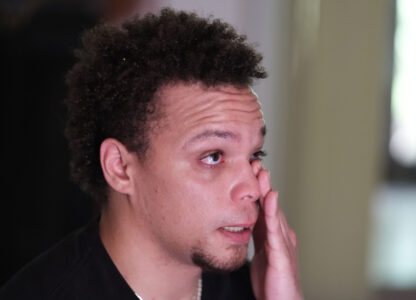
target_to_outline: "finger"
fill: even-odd
[[[264,202],[264,209],[265,221],[267,236],[267,242],[270,248],[279,252],[283,250],[289,251],[288,244],[290,241],[286,235],[284,234],[280,218],[281,214],[280,209],[278,205],[278,195],[277,191],[271,190],[267,195]]]
[[[278,204],[278,192],[274,190],[269,190],[266,195],[265,200],[264,212],[266,219],[270,219],[270,221],[273,217],[277,222]]]
[[[283,212],[279,208],[278,216],[279,222],[284,238],[287,244],[291,242],[291,239],[289,235],[289,230],[287,226],[287,224],[285,220],[285,216]]]
[[[267,239],[267,231],[265,219],[265,215],[264,206],[263,202],[267,194],[271,189],[270,180],[270,176],[269,171],[262,168],[260,161],[252,163],[253,168],[253,172],[257,173],[257,177],[259,181],[260,191],[261,196],[260,197],[260,206],[261,208],[259,212],[260,213],[253,233],[253,238],[256,252],[260,251],[264,248],[265,242]]]
[[[261,195],[260,200],[261,207],[265,206],[264,205],[264,200],[266,196],[270,191],[271,190],[270,177],[270,173],[268,170],[262,169],[259,173],[258,178],[260,187],[260,191]]]
[[[282,210],[279,210],[279,218],[282,230],[283,233],[286,239],[291,242],[291,244],[295,247],[297,247],[297,238],[295,233],[288,224],[287,219],[285,215]]]
[[[260,160],[256,159],[258,160],[254,160],[251,164],[253,171],[256,177],[257,177],[260,171],[263,168]]]
[[[266,228],[268,234],[276,234],[280,228],[280,222],[277,216],[278,214],[278,205],[277,203],[278,195],[277,191],[272,190],[267,194],[264,200],[264,213]]]
[[[259,210],[259,216],[257,220],[256,224],[253,230],[253,239],[256,253],[261,251],[264,247],[267,236],[266,229],[265,219],[264,215],[263,210]]]

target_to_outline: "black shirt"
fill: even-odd
[[[43,254],[28,265],[7,283],[0,292],[0,299],[69,299],[74,300],[89,299],[108,300],[106,299],[134,300],[138,299],[127,283],[121,275],[104,248],[98,233],[98,225],[95,220],[85,228],[79,230],[63,240],[53,248]],[[202,282],[203,282],[202,299],[228,299],[255,299],[251,286],[248,264],[245,264],[240,270],[225,274],[203,273]]]

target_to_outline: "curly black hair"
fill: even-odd
[[[100,203],[105,202],[107,186],[100,167],[99,151],[102,141],[109,137],[115,138],[124,144],[129,151],[135,151],[140,157],[145,154],[149,144],[149,118],[156,113],[155,94],[163,85],[176,82],[201,82],[207,87],[222,84],[229,84],[239,86],[251,84],[254,78],[265,78],[267,75],[260,63],[262,58],[246,40],[246,36],[238,35],[230,25],[217,19],[202,18],[192,13],[165,8],[158,14],[147,14],[143,18],[135,17],[127,21],[119,28],[104,24],[98,25],[85,33],[82,40],[84,48],[76,51],[75,54],[79,60],[67,75],[68,96],[65,102],[68,110],[68,118],[66,130],[71,156],[71,169],[73,178],[80,183],[82,189]]]

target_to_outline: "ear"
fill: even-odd
[[[100,161],[103,173],[106,180],[110,187],[116,191],[123,194],[131,194],[133,182],[131,176],[128,171],[129,166],[132,162],[132,153],[130,153],[124,145],[115,139],[109,138],[102,142],[100,149]]]

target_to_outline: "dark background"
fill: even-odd
[[[2,169],[1,176],[2,190],[0,216],[1,223],[0,274],[0,286],[4,284],[15,272],[70,232],[88,222],[92,215],[91,202],[69,178],[68,153],[64,134],[65,110],[63,102],[66,93],[65,74],[74,63],[73,50],[80,46],[80,36],[83,31],[97,23],[100,13],[100,7],[87,1],[47,1],[39,2],[31,1],[31,5],[23,5],[21,1],[9,1],[0,3],[1,83],[1,165]]]

